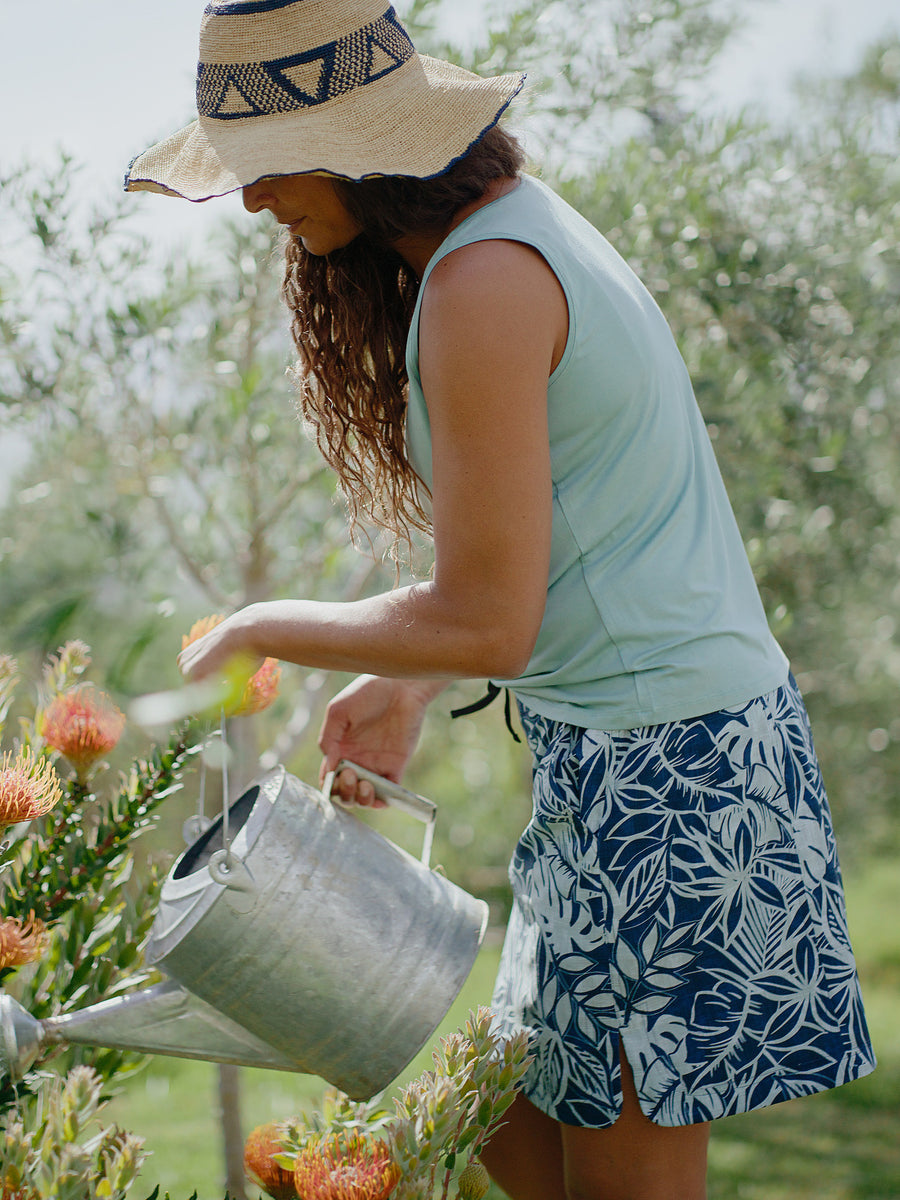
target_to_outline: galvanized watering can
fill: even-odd
[[[88,1044],[316,1074],[356,1099],[369,1098],[389,1084],[433,1034],[470,972],[486,926],[488,907],[428,867],[436,806],[429,801],[348,763],[375,785],[378,796],[427,823],[422,858],[419,862],[330,798],[331,777],[320,793],[278,767],[258,780],[193,841],[175,863],[165,882],[146,957],[170,978],[166,982],[68,1014],[38,1022],[8,995],[0,995],[0,1069],[12,1075],[23,1072],[44,1046],[58,1042]]]

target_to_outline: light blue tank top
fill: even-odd
[[[687,718],[745,702],[784,683],[788,662],[770,632],[743,545],[683,360],[662,314],[644,286],[601,234],[543,183],[525,176],[516,189],[466,218],[443,242],[426,268],[407,343],[409,386],[407,445],[412,465],[430,489],[432,482],[430,425],[418,369],[419,313],[430,272],[441,258],[463,245],[492,238],[520,241],[538,250],[558,277],[569,305],[569,333],[564,355],[549,380],[548,403],[553,495],[552,544],[545,614],[530,662],[519,679],[493,681],[512,690],[532,711],[588,728],[620,729]]]

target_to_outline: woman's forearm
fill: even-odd
[[[505,619],[445,601],[431,584],[421,584],[350,603],[297,600],[281,600],[253,606],[246,613],[246,626],[252,648],[259,656],[270,656],[316,668],[429,680],[514,675],[530,655],[531,644],[524,653],[516,648],[526,640],[515,628],[515,614],[507,614]]]
[[[419,584],[355,602],[329,602],[297,599],[262,602],[240,610],[181,654],[181,666],[189,678],[201,678],[224,668],[226,663],[237,655],[272,657],[312,668],[381,675],[438,684],[457,678],[515,675],[527,661],[535,632],[518,628],[515,613],[491,613],[491,605],[482,598],[479,605],[452,603],[444,599],[432,584]]]

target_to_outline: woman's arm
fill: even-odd
[[[275,657],[313,667],[410,679],[515,676],[527,665],[542,618],[547,588],[552,510],[552,495],[546,404],[548,378],[566,343],[566,301],[556,278],[540,255],[520,243],[494,241],[465,246],[438,263],[425,290],[420,325],[420,369],[432,427],[435,567],[432,580],[359,601],[335,603],[297,599],[254,604],[233,615],[183,651],[179,662],[189,679],[216,673],[237,653]]]

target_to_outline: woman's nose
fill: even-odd
[[[258,213],[266,208],[270,208],[274,202],[274,198],[266,180],[261,180],[242,188],[242,201],[247,212]]]

